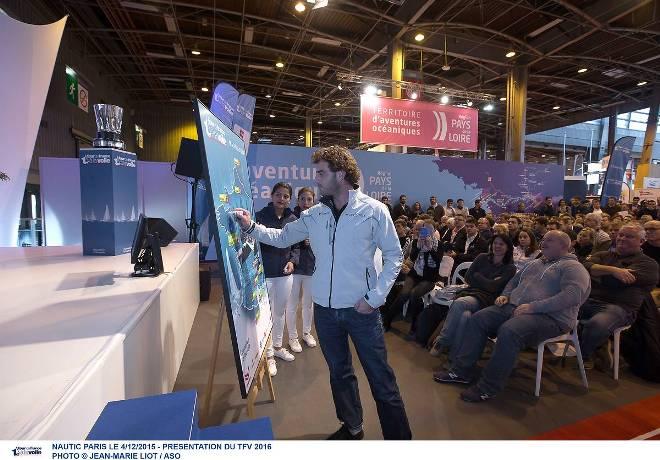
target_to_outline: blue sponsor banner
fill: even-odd
[[[137,175],[137,158],[134,153],[113,149],[81,149],[80,158],[80,178],[83,255],[116,255],[130,252],[139,215],[138,210]]]
[[[605,175],[600,201],[602,208],[606,206],[608,197],[614,197],[618,201],[621,195],[623,181],[625,174],[626,168],[630,159],[632,149],[636,138],[632,136],[625,136],[616,141],[609,159],[608,166]]]
[[[238,99],[233,119],[233,131],[240,136],[243,140],[247,150],[249,146],[253,121],[253,116],[256,103],[256,99],[252,96],[245,94],[241,94]]]
[[[270,334],[272,323],[260,247],[253,238],[242,233],[233,213],[235,208],[242,208],[254,212],[245,147],[243,141],[198,101],[194,104],[206,190],[205,196],[210,210],[209,230],[215,242],[215,247],[222,275],[224,302],[227,309],[233,348],[241,392],[245,399],[253,380]]]
[[[230,128],[233,127],[233,120],[239,95],[238,92],[232,85],[222,82],[215,87],[211,103],[210,110],[220,121]]]
[[[407,194],[409,206],[418,200],[425,210],[429,205],[429,196],[434,195],[442,205],[448,197],[453,199],[464,198],[466,206],[471,207],[476,198],[482,199],[482,207],[496,214],[515,211],[519,202],[524,201],[529,212],[540,205],[546,196],[552,196],[555,201],[563,197],[563,171],[561,165],[539,164],[440,157],[419,155],[383,153],[354,150],[353,154],[356,159],[361,172],[360,186],[363,192],[377,199],[388,196],[393,206],[398,200],[399,195]],[[274,184],[281,181],[290,183],[294,189],[294,198],[290,206],[294,207],[298,189],[308,186],[314,187],[315,168],[310,159],[315,149],[311,148],[258,144],[250,145],[248,160],[252,182],[252,192],[256,209],[260,209],[269,202],[271,189]]]

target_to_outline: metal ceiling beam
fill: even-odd
[[[568,59],[572,60],[583,61],[595,61],[602,62],[610,64],[615,64],[620,66],[632,68],[637,70],[643,73],[650,73],[660,77],[660,72],[652,69],[646,66],[638,65],[637,64],[608,58],[603,58],[592,56],[570,55],[554,55],[553,58],[564,61]]]
[[[595,27],[602,30],[607,26],[598,20],[597,19],[566,0],[553,0],[553,1],[569,11],[590,23]]]

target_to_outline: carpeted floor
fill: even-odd
[[[534,398],[535,353],[524,353],[505,390],[495,400],[476,405],[463,402],[458,397],[462,387],[441,385],[432,381],[431,374],[443,362],[402,339],[409,324],[401,322],[394,325],[399,331],[385,334],[390,363],[395,371],[415,439],[529,439],[535,437],[542,439],[592,439],[593,430],[572,429],[583,420],[609,412],[611,424],[628,428],[618,431],[603,430],[604,439],[626,439],[652,431],[638,428],[628,410],[612,411],[623,406],[653,397],[660,402],[660,385],[641,380],[622,368],[619,382],[614,381],[611,376],[597,371],[588,371],[589,392],[582,387],[574,359],[569,359],[565,367],[546,357],[540,398]],[[339,428],[330,391],[327,367],[319,348],[307,348],[290,363],[278,361],[278,374],[274,379],[276,403],[267,402],[267,390],[263,390],[256,407],[256,415],[271,417],[276,439],[322,439]],[[204,399],[214,330],[218,314],[219,282],[214,278],[211,301],[200,304],[174,390],[198,389],[201,404]],[[210,414],[201,414],[201,426],[229,423],[247,419],[245,403],[240,396],[227,322],[225,318],[219,354]],[[375,405],[358,359],[354,354],[354,364],[359,381],[364,411],[364,426],[366,439],[382,439]],[[562,427],[569,429],[571,433],[552,438],[544,438],[560,432]],[[649,429],[653,424],[652,419],[646,420]],[[660,414],[659,404],[653,411]]]

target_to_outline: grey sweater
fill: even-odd
[[[537,259],[530,263],[521,271],[514,276],[504,289],[501,295],[509,297],[509,302],[515,305],[530,304],[532,314],[546,314],[554,318],[568,329],[572,328],[576,320],[579,308],[587,299],[590,293],[591,285],[590,275],[573,254],[569,254],[556,260],[548,261]]]

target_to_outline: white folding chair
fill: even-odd
[[[619,328],[615,329],[613,333],[613,376],[614,380],[619,380],[619,371],[620,349],[620,337],[622,332],[631,328],[630,324]]]
[[[460,264],[455,270],[451,282],[452,285],[461,284],[467,284],[466,279],[465,281],[465,276],[472,263],[473,262],[464,262]],[[461,274],[464,270],[465,273]]]
[[[567,342],[571,342],[576,350],[579,368],[583,383],[585,388],[588,389],[588,383],[581,353],[577,331],[577,321],[576,324],[568,334],[564,334],[544,341],[537,346],[537,360],[536,379],[535,396],[540,397],[540,391],[543,363],[543,358],[545,347],[548,343]],[[565,347],[564,352],[565,354],[568,347]]]

